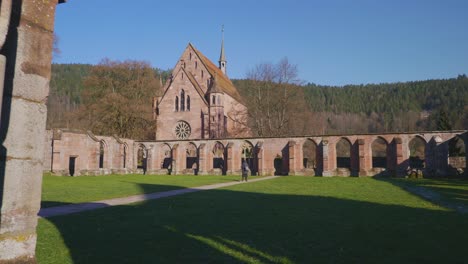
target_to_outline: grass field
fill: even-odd
[[[61,177],[44,175],[41,207],[48,207],[70,203],[76,203],[94,201],[105,199],[121,197],[138,194],[166,191],[176,189],[239,180],[241,176],[217,176],[161,175],[117,175],[95,176],[67,177]]]
[[[422,187],[436,192],[440,195],[443,202],[451,202],[461,204],[468,206],[468,180],[464,179],[402,179],[393,179],[391,180],[401,184],[408,184],[414,186]]]
[[[466,247],[468,239],[468,217],[442,208],[408,193],[390,182],[364,178],[282,177],[277,179],[239,185],[125,206],[114,207],[72,215],[39,220],[37,254],[39,263],[464,263],[468,262]],[[155,186],[146,182],[139,187],[145,192]]]

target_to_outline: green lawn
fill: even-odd
[[[363,178],[282,177],[277,179],[239,185],[124,206],[108,208],[71,215],[39,220],[37,252],[39,263],[356,263],[467,263],[466,245],[468,240],[468,216],[444,209],[408,193],[390,182]],[[152,184],[142,184],[141,189],[145,192]]]
[[[67,177],[63,177],[44,175],[41,207],[48,207],[70,203],[76,203],[94,201],[111,198],[123,197],[131,195],[146,193],[159,192],[188,187],[192,187],[210,184],[239,180],[241,176],[218,176],[158,175],[117,175],[95,176]]]

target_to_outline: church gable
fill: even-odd
[[[192,74],[188,72],[181,68],[172,79],[167,87],[165,92],[163,96],[160,101],[160,105],[167,104],[167,103],[172,104],[175,112],[176,110],[175,100],[177,96],[181,101],[181,95],[183,90],[185,97],[185,99],[190,98],[190,103],[184,102],[184,104],[179,104],[179,111],[191,111],[196,108],[193,107],[197,105],[197,109],[204,108],[208,107],[208,104],[204,97],[204,94],[201,88],[195,80]],[[183,105],[185,110],[181,110]],[[186,108],[189,107],[189,109]]]
[[[193,46],[190,42],[182,54],[179,60],[173,70],[173,75],[182,69],[183,69],[187,72],[191,73],[194,78],[205,94],[209,86],[209,83],[212,76]]]
[[[165,138],[182,139],[178,133],[178,129],[181,124],[189,128],[190,131],[187,135],[186,139],[195,139],[203,137],[204,125],[202,121],[202,113],[208,113],[208,105],[204,97],[200,87],[197,87],[197,83],[193,81],[193,77],[183,69],[180,69],[172,78],[163,96],[158,103],[158,112],[156,138],[159,139]]]

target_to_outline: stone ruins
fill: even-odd
[[[272,138],[240,138],[137,141],[115,137],[96,136],[89,132],[82,132],[62,130],[55,130],[46,132],[44,154],[44,171],[59,175],[103,175],[113,173],[138,173],[179,175],[180,174],[228,174],[241,175],[241,160],[246,158],[253,175],[299,175],[322,176],[406,176],[412,173],[422,173],[426,176],[448,176],[462,173],[466,167],[466,150],[463,157],[450,151],[450,145],[455,144],[465,150],[468,134],[467,130],[436,132],[401,133],[350,135],[336,135]]]
[[[177,64],[162,96],[155,98],[153,106],[157,125],[156,141],[138,141],[110,136],[98,136],[88,132],[62,130],[58,129],[46,131],[46,101],[49,91],[55,9],[57,4],[66,0],[19,1],[0,0],[0,103],[1,107],[0,126],[0,207],[0,263],[35,263],[36,228],[41,196],[42,175],[44,171],[59,175],[96,175],[113,173],[196,174],[241,174],[241,159],[247,159],[253,175],[286,175],[357,176],[391,175],[395,176],[448,175],[462,174],[466,166],[466,146],[468,139],[468,130],[461,131],[352,135],[331,135],[273,138],[251,138],[249,130],[233,122],[246,109],[242,99],[226,74],[227,61],[222,47],[218,68],[190,43]],[[457,152],[452,149],[464,149]]]

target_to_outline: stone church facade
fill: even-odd
[[[227,63],[224,52],[224,42],[221,46],[221,52],[218,67],[213,63],[190,43],[189,43],[176,64],[169,79],[164,86],[162,95],[154,98],[153,107],[156,124],[156,140],[210,139],[246,137],[250,135],[249,130],[246,125],[247,115],[247,110],[244,100],[226,74]]]

